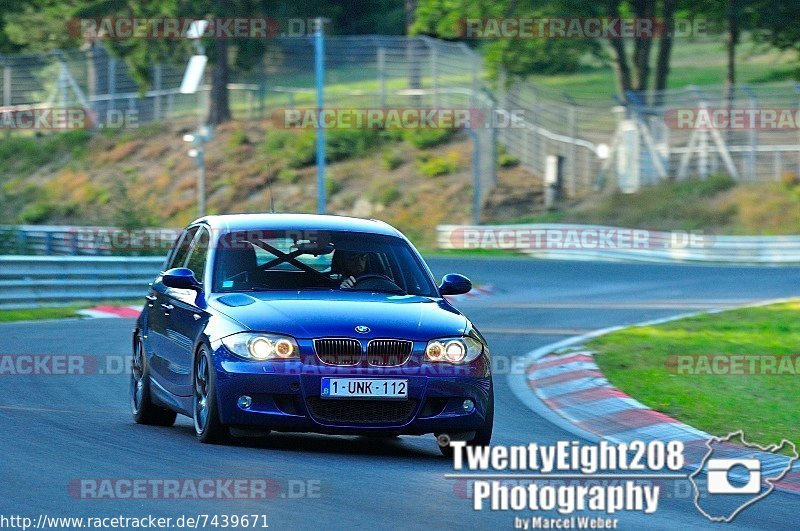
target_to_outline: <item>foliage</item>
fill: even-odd
[[[419,156],[417,166],[419,173],[427,177],[435,177],[455,173],[459,168],[457,153],[451,152],[444,157],[425,155]]]
[[[397,150],[391,149],[387,149],[382,152],[381,157],[381,167],[387,170],[393,170],[397,168],[403,164],[404,160],[401,154]]]
[[[406,142],[419,149],[427,149],[449,142],[456,132],[454,129],[436,128],[418,128],[416,129],[407,129],[403,130],[403,137]]]
[[[508,152],[502,144],[499,144],[497,148],[497,162],[500,167],[505,168],[510,168],[519,165],[520,161],[518,158]]]

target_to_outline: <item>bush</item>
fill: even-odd
[[[20,215],[20,222],[27,224],[37,224],[48,220],[56,212],[56,207],[52,204],[48,202],[37,202],[27,206]]]
[[[240,146],[245,145],[251,143],[246,133],[242,127],[237,128],[232,131],[228,140],[228,146],[230,149],[234,149]]]
[[[335,129],[327,132],[326,141],[326,160],[333,162],[350,158],[363,156],[384,143],[393,139],[392,135],[384,130],[374,129]]]
[[[383,189],[381,193],[379,199],[380,203],[387,206],[393,203],[399,199],[402,195],[400,191],[397,187],[393,186],[388,187]]]
[[[381,167],[387,170],[393,170],[397,168],[402,165],[404,161],[400,153],[395,150],[387,150],[382,153],[381,158]]]
[[[287,131],[279,130],[271,130],[267,132],[264,142],[264,147],[267,154],[279,154],[292,139],[296,135]]]
[[[453,129],[432,129],[407,129],[403,131],[404,140],[413,146],[419,149],[426,149],[434,147],[447,142],[454,136],[456,131]]]
[[[500,145],[498,147],[498,165],[503,168],[508,168],[517,166],[521,162],[518,158],[513,155],[509,154],[506,150],[504,146]]]
[[[364,155],[385,142],[392,139],[391,135],[385,131],[372,129],[331,129],[326,132],[326,162],[335,162]],[[286,166],[290,168],[299,168],[315,164],[316,158],[316,130],[304,130],[298,133],[278,130],[269,132],[264,143],[264,148],[268,154],[273,155],[286,161]]]
[[[458,170],[458,155],[454,152],[450,152],[446,157],[430,156],[423,156],[419,157],[417,167],[420,174],[427,177],[433,177],[445,175],[453,173]]]
[[[283,155],[286,160],[286,166],[289,168],[300,168],[314,164],[316,159],[316,141],[314,131],[305,131],[297,135],[292,135],[292,138],[285,145],[283,149]]]
[[[341,182],[330,177],[328,177],[325,184],[326,192],[328,197],[332,196],[340,192],[343,187]]]
[[[295,170],[290,168],[283,168],[278,172],[277,176],[277,180],[282,183],[287,184],[293,184],[297,182],[300,177],[299,173]]]

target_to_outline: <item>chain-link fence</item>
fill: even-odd
[[[777,181],[786,177],[797,178],[800,172],[800,85],[785,82],[751,85],[738,85],[729,89],[722,85],[674,89],[651,94],[646,98],[631,95],[632,104],[626,109],[619,109],[620,125],[613,140],[633,153],[626,154],[628,170],[619,181],[622,187],[638,188],[664,178],[683,179],[690,177],[704,178],[712,174],[725,173],[742,182],[760,182]],[[659,102],[647,104],[640,101]]]
[[[325,37],[325,106],[344,108],[383,108],[464,109],[490,116],[493,102],[481,83],[483,68],[480,56],[466,46],[423,37]],[[102,123],[196,122],[203,119],[207,111],[210,85],[202,85],[196,94],[181,94],[179,90],[185,64],[154,64],[148,74],[150,86],[143,90],[136,84],[125,62],[111,55],[99,45],[87,50],[1,57],[4,107],[46,106],[90,108]],[[281,38],[268,41],[263,58],[247,71],[232,67],[228,87],[232,116],[239,119],[261,119],[278,109],[315,107],[314,44],[312,38]],[[473,157],[479,204],[495,183],[495,149],[494,132],[490,127],[469,132],[476,147]]]
[[[567,93],[525,82],[506,84],[502,78],[491,91],[485,83],[481,57],[464,44],[441,41],[425,37],[335,36],[325,38],[325,107],[354,108],[467,108],[491,117],[498,113],[514,118],[499,125],[493,120],[468,132],[476,146],[473,161],[479,204],[494,184],[498,145],[520,160],[521,165],[571,198],[585,197],[606,187],[632,191],[659,181],[727,173],[742,181],[770,181],[800,174],[800,126],[721,128],[676,123],[676,116],[700,116],[702,110],[795,110],[800,108],[800,91],[795,83],[770,83],[737,87],[728,94],[723,86],[679,89],[628,97],[629,103],[623,108],[610,94]],[[193,124],[205,119],[210,87],[204,84],[196,94],[180,94],[179,87],[186,64],[154,64],[149,72],[150,86],[141,90],[123,61],[110,55],[99,45],[90,49],[0,57],[3,106],[80,106],[92,109],[102,120],[135,112],[136,123],[185,121]],[[315,107],[314,47],[312,38],[279,38],[268,41],[264,57],[248,70],[232,68],[228,85],[232,115],[239,119],[263,119],[276,109]]]

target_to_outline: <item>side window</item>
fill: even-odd
[[[205,228],[201,228],[194,242],[187,262],[186,267],[193,271],[196,279],[202,283],[205,270],[210,240],[210,236],[209,231]]]
[[[198,227],[192,227],[183,233],[182,237],[178,241],[172,255],[172,258],[166,268],[167,270],[178,267],[182,267],[188,254],[192,241],[197,233]]]

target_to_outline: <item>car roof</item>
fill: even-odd
[[[192,224],[202,223],[219,231],[242,230],[323,230],[360,232],[403,237],[401,233],[387,223],[381,221],[333,215],[297,214],[236,214],[232,215],[219,215],[207,216],[195,220]]]

